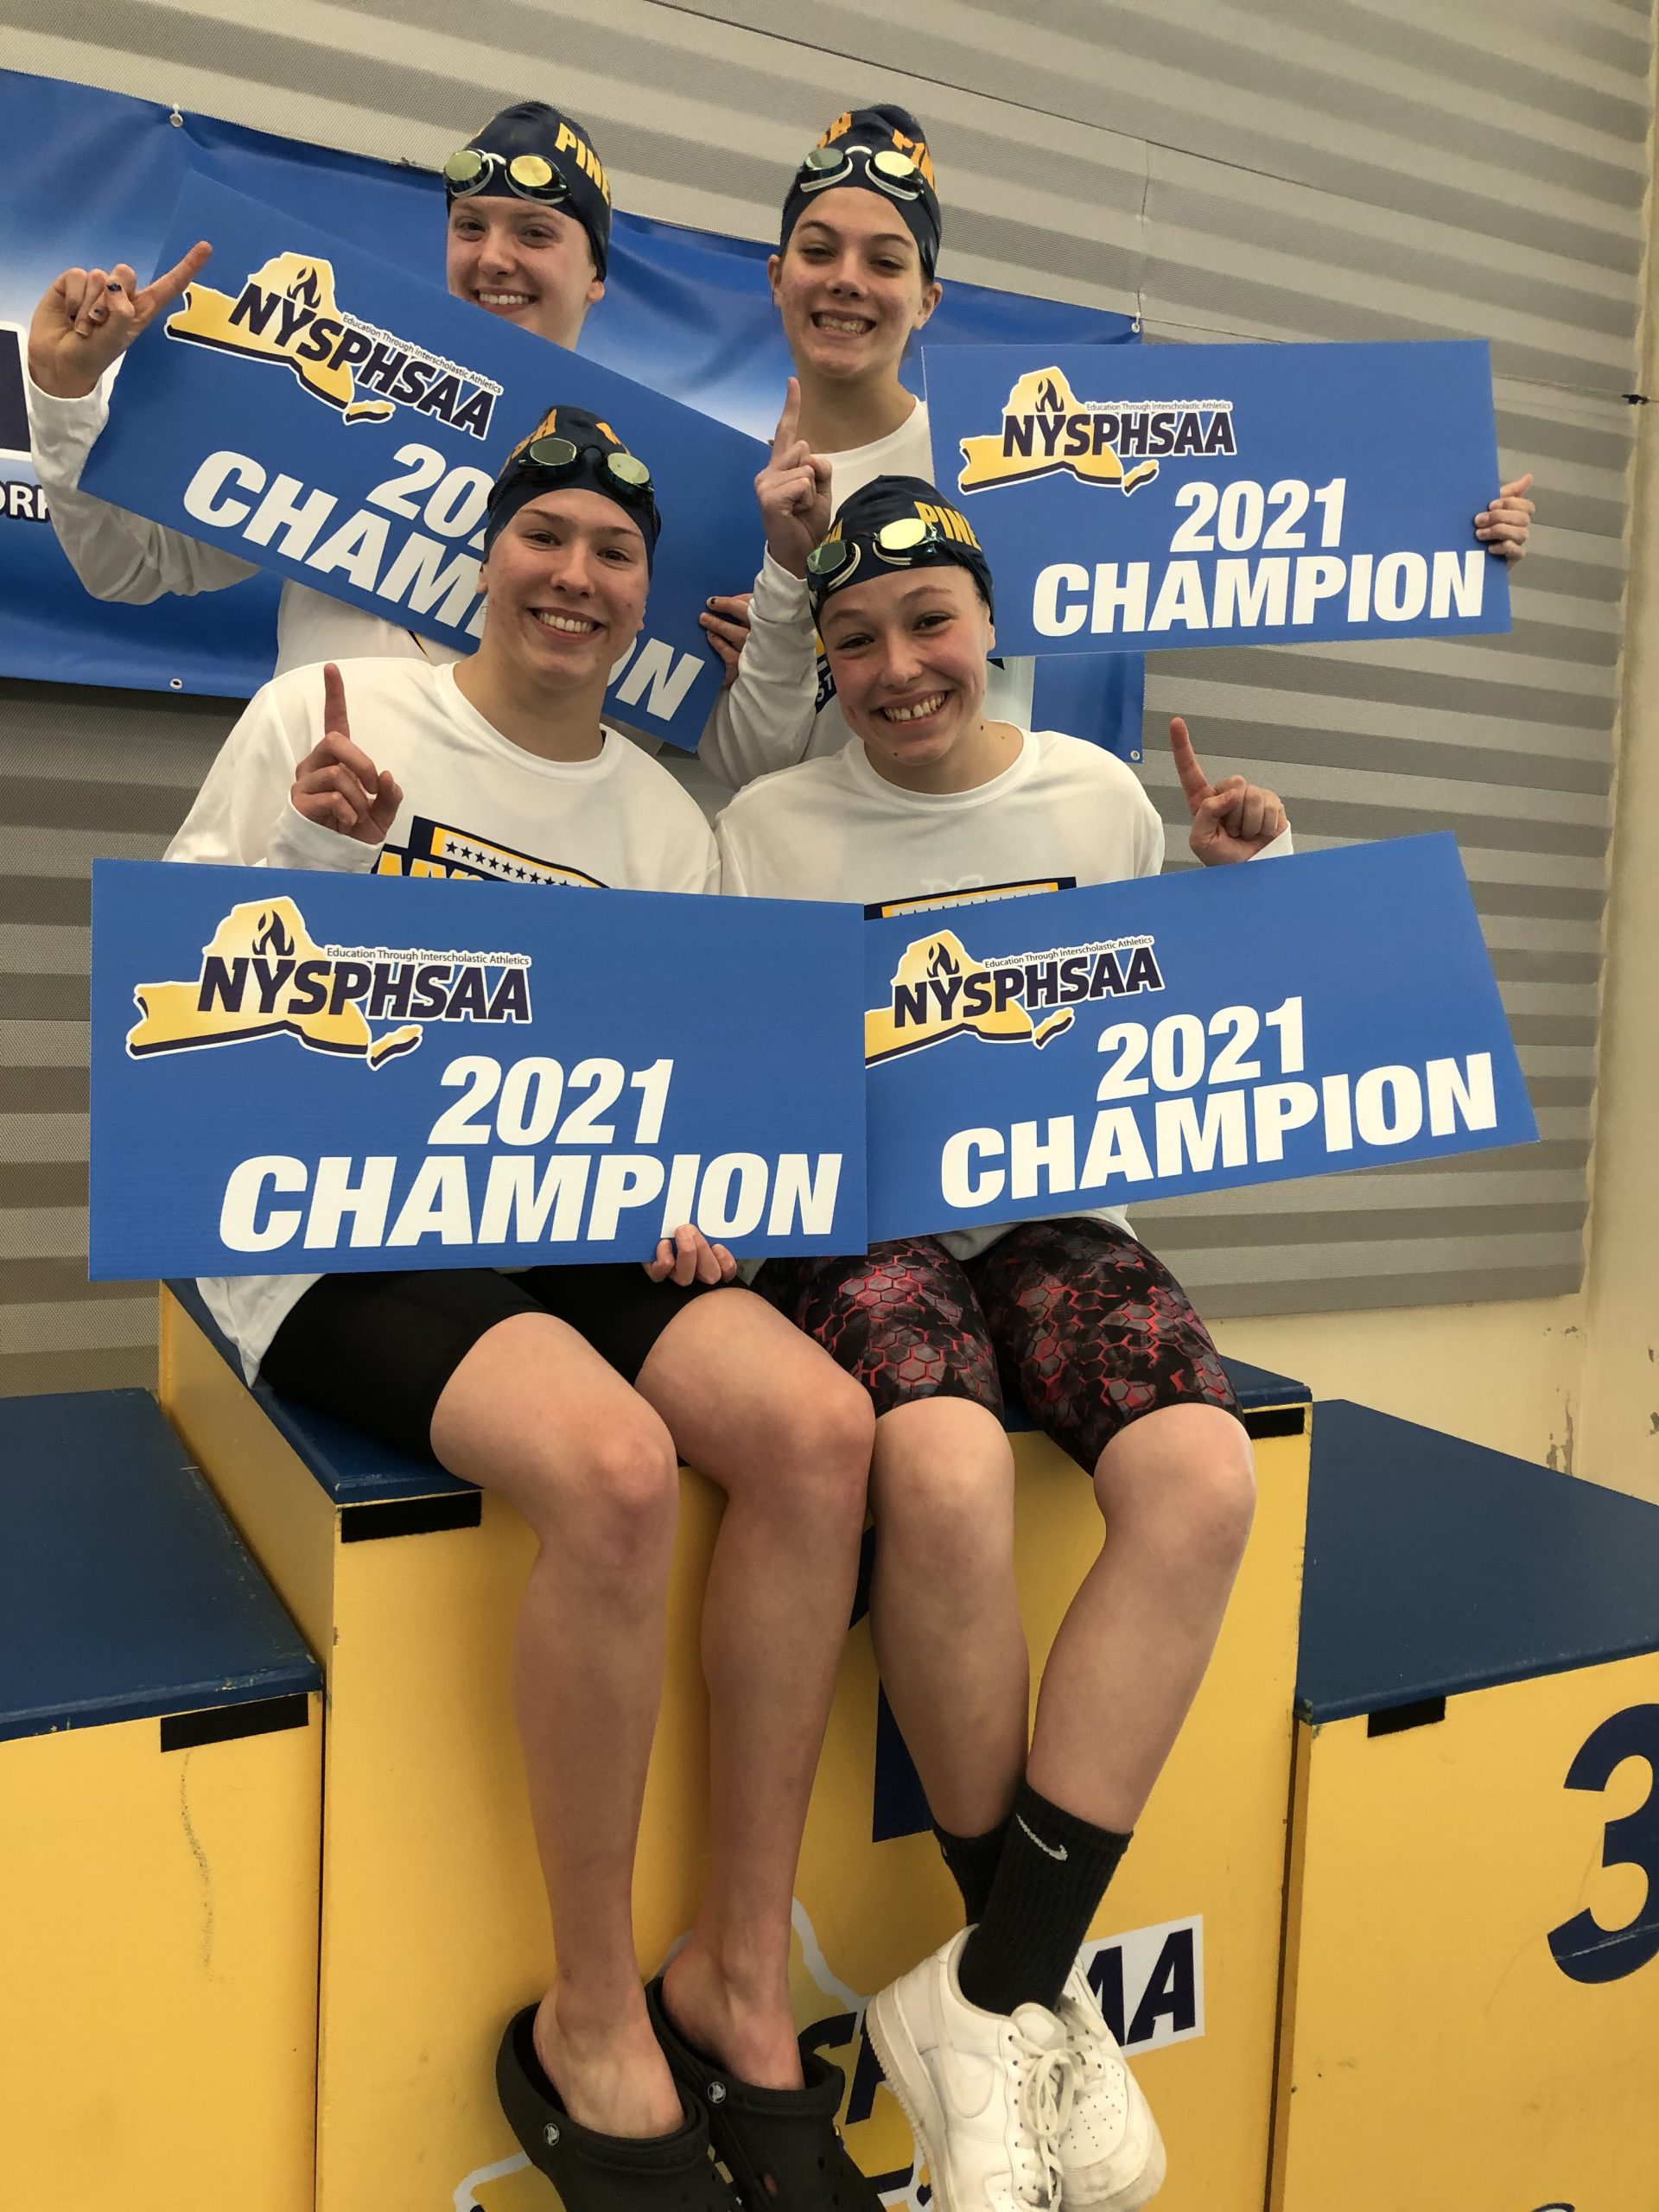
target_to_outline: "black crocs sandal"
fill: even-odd
[[[840,2070],[816,2052],[801,2050],[804,2088],[785,2091],[746,2084],[683,2040],[667,2016],[660,1977],[645,1990],[649,2017],[677,2082],[688,2098],[706,2112],[715,2152],[728,2171],[746,2212],[885,2212],[879,2195],[849,2153],[836,2123],[845,2082]]]
[[[531,2164],[553,2183],[568,2212],[734,2212],[734,2197],[712,2162],[709,2126],[701,2108],[682,2091],[683,2126],[671,2134],[650,2139],[620,2138],[592,2131],[570,2118],[535,2053],[533,2025],[537,2006],[529,2005],[510,2021],[497,2055],[496,2082],[502,2109]]]

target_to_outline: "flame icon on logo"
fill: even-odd
[[[951,957],[947,946],[941,942],[936,942],[931,949],[927,961],[927,974],[931,976],[957,975],[960,971],[960,963]]]
[[[321,304],[322,291],[317,271],[313,266],[298,272],[288,288],[288,296],[315,310]]]
[[[261,915],[259,925],[260,934],[254,938],[251,950],[256,957],[272,956],[280,958],[290,957],[295,950],[293,941],[284,929],[279,914],[268,912]]]
[[[1065,402],[1057,385],[1052,378],[1048,378],[1040,386],[1034,404],[1037,410],[1042,411],[1064,411]]]

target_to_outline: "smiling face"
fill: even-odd
[[[523,505],[493,543],[480,577],[488,599],[481,653],[495,669],[562,694],[604,690],[611,668],[634,641],[643,623],[648,584],[645,543],[640,530],[620,505],[600,493],[582,488],[555,488]]]
[[[987,657],[995,643],[988,612],[971,575],[961,567],[938,563],[862,576],[824,600],[818,625],[844,717],[865,747],[879,772],[900,784],[916,779],[918,788],[939,787],[940,773],[955,764],[968,772],[963,789],[981,779],[966,756],[981,734]]]
[[[575,347],[588,309],[602,296],[604,285],[596,275],[588,234],[573,215],[517,199],[475,195],[457,200],[449,210],[446,272],[449,292],[565,346]]]
[[[941,286],[925,278],[918,247],[898,213],[879,194],[857,187],[840,186],[817,195],[796,223],[784,254],[772,256],[768,267],[773,294],[797,371],[851,381],[876,375],[895,376],[909,336],[926,322],[941,296]]]

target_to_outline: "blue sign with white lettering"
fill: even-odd
[[[1499,485],[1489,349],[1484,342],[1158,346],[1108,357],[1075,348],[924,348],[938,485],[962,507],[988,555],[996,582],[998,647],[1016,655],[1137,652],[1148,648],[1493,632],[1510,627],[1507,573],[1473,536],[1472,522]]]
[[[600,416],[651,469],[663,523],[644,632],[613,671],[607,709],[626,725],[694,749],[721,678],[698,623],[713,577],[747,580],[758,566],[763,540],[752,484],[766,451],[754,440],[589,359],[556,347],[284,213],[197,176],[186,182],[160,251],[164,268],[204,237],[215,249],[203,276],[128,355],[112,391],[110,418],[82,474],[85,490],[467,652],[481,632],[485,609],[476,588],[486,499],[501,462],[554,404],[580,406]]]
[[[417,879],[101,861],[94,863],[90,1274],[99,1280],[647,1259],[659,1237],[686,1221],[746,1254],[858,1250],[865,1246],[861,918],[849,907],[602,890],[539,893],[478,883],[464,895]]]
[[[1150,1199],[1531,1141],[1538,1134],[1453,836],[1445,834],[1011,899],[975,900],[865,925],[870,1231],[874,1241],[1115,1207]]]

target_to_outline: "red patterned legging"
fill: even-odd
[[[1090,1219],[1063,1218],[1016,1225],[976,1257],[958,1262],[936,1237],[894,1240],[857,1257],[817,1256],[767,1261],[754,1287],[868,1389],[879,1415],[908,1402],[938,1395],[964,1397],[1002,1417],[1005,1393],[1023,1402],[1033,1422],[1090,1473],[1106,1444],[1129,1421],[1160,1406],[1205,1403],[1236,1414],[1236,1403],[1215,1348],[1181,1287],[1159,1260],[1124,1230]]]

